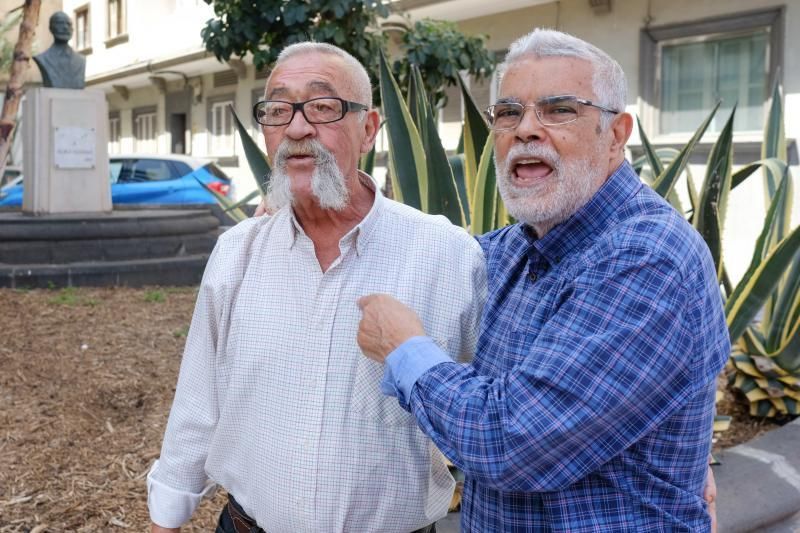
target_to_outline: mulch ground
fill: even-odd
[[[0,347],[0,533],[27,532],[146,530],[149,523],[146,501],[145,477],[153,460],[158,456],[196,294],[194,288],[104,289],[73,289],[20,291],[0,289],[0,322],[6,331]],[[735,416],[731,429],[717,437],[716,449],[740,443],[777,426],[772,423],[754,420],[727,394],[718,407],[721,413]],[[212,531],[225,497],[220,491],[213,499],[204,501],[185,531]]]

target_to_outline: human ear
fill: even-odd
[[[631,114],[622,112],[612,121],[610,128],[612,135],[612,142],[610,146],[610,151],[612,155],[615,154],[623,153],[626,144],[631,135],[633,126],[633,119]]]
[[[366,112],[363,125],[365,134],[362,140],[360,148],[361,153],[368,153],[373,148],[380,125],[380,117],[378,113],[375,109],[371,109]]]

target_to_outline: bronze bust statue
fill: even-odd
[[[49,28],[54,38],[54,44],[42,53],[37,55],[33,58],[41,72],[44,87],[75,89],[83,89],[85,85],[85,57],[72,49],[68,43],[72,35],[72,22],[66,13],[60,11],[55,13],[50,17]]]

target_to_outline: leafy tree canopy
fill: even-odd
[[[383,2],[374,0],[203,0],[213,6],[216,17],[207,22],[201,33],[206,49],[222,61],[252,53],[256,68],[261,69],[273,64],[281,50],[288,45],[309,40],[334,44],[346,50],[365,65],[374,82],[378,79],[378,59],[381,51],[386,51],[387,39],[379,27],[379,20],[389,16],[389,9]],[[478,80],[490,76],[494,68],[494,55],[485,48],[485,36],[466,36],[451,22],[424,20],[415,23],[403,36],[399,48],[401,58],[392,62],[395,74],[403,86],[407,83],[411,64],[416,64],[420,70],[428,92],[439,105],[444,104],[443,91],[445,86],[455,84],[459,71],[467,71]]]

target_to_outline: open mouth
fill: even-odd
[[[534,158],[518,159],[512,164],[512,174],[514,181],[523,186],[530,183],[534,183],[549,176],[553,171],[552,166],[541,159]]]

